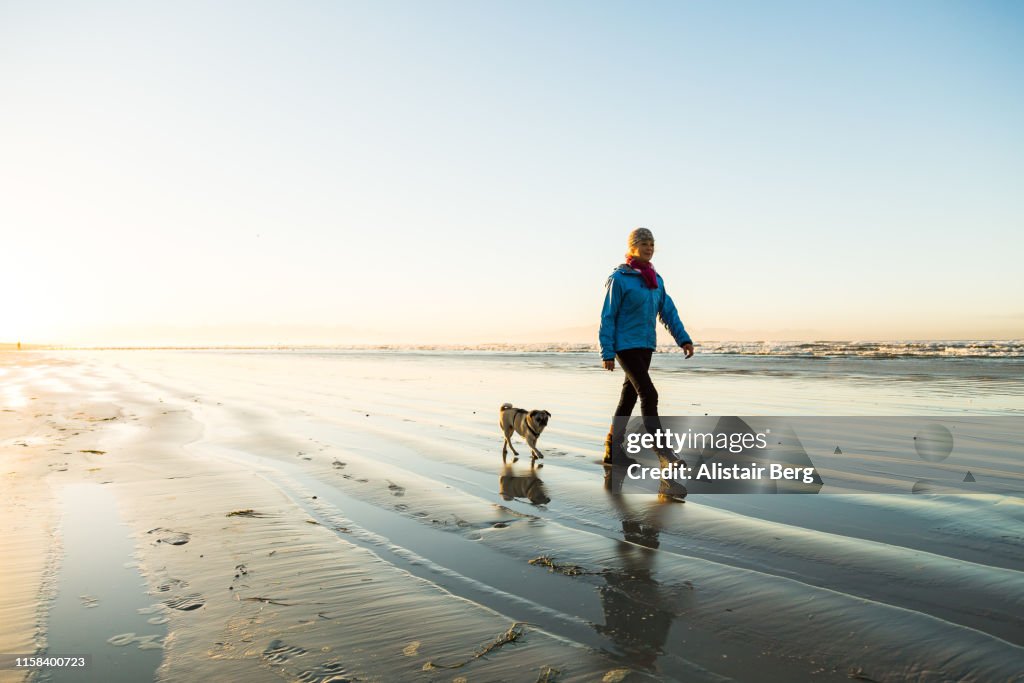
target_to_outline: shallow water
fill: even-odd
[[[60,491],[60,500],[63,510],[61,533],[63,556],[60,565],[57,593],[49,613],[49,656],[89,653],[91,659],[87,669],[64,668],[50,670],[46,679],[57,683],[86,680],[120,682],[151,681],[162,659],[162,641],[166,633],[161,605],[153,606],[154,599],[146,593],[145,583],[133,560],[134,548],[127,529],[119,515],[114,494],[99,484],[70,484]]]
[[[603,372],[591,353],[134,351],[68,354],[85,363],[97,396],[113,399],[128,386],[199,422],[202,434],[187,446],[196,459],[253,472],[319,523],[387,564],[453,596],[541,630],[633,669],[667,679],[847,680],[853,674],[880,680],[1011,679],[1024,657],[1024,545],[1021,533],[1024,505],[1018,496],[690,496],[686,503],[665,503],[648,496],[615,496],[615,484],[595,465],[622,375]],[[682,357],[668,354],[654,357],[663,415],[992,415],[1016,419],[1024,409],[1019,359],[905,358]],[[553,419],[538,443],[546,455],[542,468],[501,463],[497,407],[504,402],[552,411]],[[410,606],[392,595],[366,628],[395,629]],[[1006,467],[993,458],[971,466]],[[292,640],[311,652],[314,641]]]

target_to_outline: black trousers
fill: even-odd
[[[651,379],[649,372],[653,349],[635,348],[617,352],[616,357],[625,374],[618,405],[615,412],[615,417],[627,417],[631,415],[638,399],[641,405],[641,411],[646,429],[650,431],[662,428],[658,416],[658,393]]]

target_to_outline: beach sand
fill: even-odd
[[[1020,680],[1024,658],[1024,504],[1019,496],[721,496],[670,504],[653,496],[611,496],[596,461],[620,377],[601,372],[592,357],[567,354],[502,354],[128,351],[32,352],[0,353],[3,536],[0,540],[0,653],[92,654],[90,669],[56,671],[53,680],[451,681],[834,680]],[[657,377],[665,414],[922,414],[960,411],[1020,415],[1020,388],[1012,382],[945,377],[905,382],[861,372],[837,380],[832,370],[811,377],[788,371],[686,372],[668,363]],[[552,425],[538,443],[547,456],[543,468],[501,463],[496,408],[504,402],[552,411]],[[1013,482],[1017,470],[995,458],[981,465]],[[5,670],[0,681],[25,680],[31,672]]]

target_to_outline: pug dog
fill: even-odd
[[[516,432],[525,439],[531,450],[533,459],[543,459],[544,455],[536,448],[536,441],[548,423],[551,416],[550,412],[543,410],[527,410],[516,408],[509,403],[505,403],[500,407],[499,416],[499,425],[504,435],[504,442],[502,456],[504,461],[507,455],[507,450],[511,449],[515,457],[514,462],[518,460],[518,454],[512,445],[510,439],[511,435]]]

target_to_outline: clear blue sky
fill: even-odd
[[[655,262],[696,338],[965,338],[1024,337],[1024,4],[988,2],[668,3],[590,2],[0,2],[0,225],[4,257],[0,340],[111,343],[317,341],[464,341],[591,336],[608,272],[621,260],[627,231],[644,224],[658,237]]]

